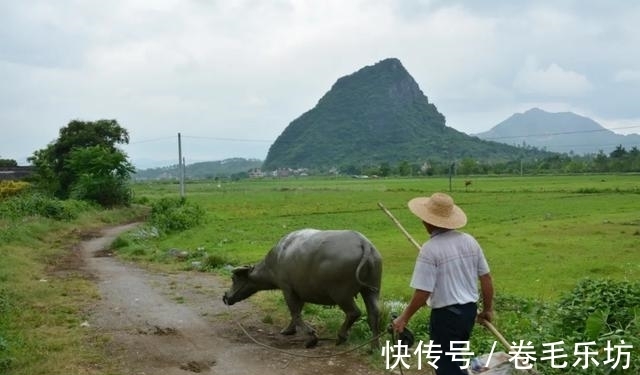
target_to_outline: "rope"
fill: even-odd
[[[396,334],[395,330],[391,327],[390,328],[390,333],[392,337],[392,343],[393,343],[397,342]],[[400,364],[398,367],[401,375],[404,375],[403,368],[404,367]]]
[[[329,358],[344,355],[359,349],[366,345],[367,345],[376,340],[386,333],[383,329],[378,335],[373,337],[369,340],[353,348],[340,352],[331,354],[321,355],[312,355],[300,353],[295,353],[284,350],[277,348],[271,346],[260,342],[251,335],[244,327],[239,321],[235,321],[236,325],[240,328],[247,337],[256,344],[270,350],[274,351],[291,356],[296,357],[316,359]],[[391,335],[392,339],[392,343],[396,341],[396,334],[394,330],[390,326],[388,331]],[[399,366],[400,375],[404,375],[403,371],[402,366]],[[227,306],[228,310],[230,308]]]
[[[271,350],[275,351],[292,356],[298,357],[309,358],[313,358],[317,359],[334,357],[347,354],[363,347],[378,339],[385,333],[384,331],[367,341],[353,348],[343,351],[337,353],[322,355],[312,355],[301,353],[295,353],[277,348],[271,346],[260,342],[250,335],[248,331],[243,327],[241,323],[237,322],[236,323],[249,339],[250,339],[256,344]]]

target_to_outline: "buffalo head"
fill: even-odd
[[[237,267],[232,270],[232,285],[230,290],[224,293],[223,302],[227,305],[232,305],[247,298],[256,293],[259,289],[256,283],[250,278],[250,274],[254,267],[252,266],[243,266],[241,267]]]

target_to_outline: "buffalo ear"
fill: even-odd
[[[239,266],[241,267],[237,267],[232,270],[233,275],[236,275],[241,277],[244,276],[248,276],[248,275],[251,271],[253,268],[253,266]]]

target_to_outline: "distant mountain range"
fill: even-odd
[[[318,102],[316,106],[290,123],[271,146],[262,169],[269,170],[286,167],[328,169],[332,167],[390,164],[406,161],[410,163],[439,162],[449,162],[468,157],[481,161],[503,161],[524,158],[544,157],[549,154],[538,150],[518,148],[497,142],[488,141],[473,137],[446,126],[444,117],[423,93],[413,78],[397,58],[388,58],[373,65],[364,67],[352,74],[339,78],[331,88]]]
[[[251,169],[260,168],[263,162],[262,160],[254,159],[235,158],[225,159],[226,160],[194,163],[186,165],[185,170],[185,179],[214,179],[217,177],[230,177],[237,174],[246,173]],[[156,180],[160,179],[164,180],[179,179],[179,170],[178,165],[172,165],[166,167],[137,170],[133,177],[136,180]]]
[[[640,146],[640,134],[621,135],[605,128],[591,119],[570,112],[552,113],[536,108],[513,115],[488,131],[471,136],[446,126],[444,117],[428,99],[398,59],[389,58],[338,79],[331,88],[318,102],[316,106],[291,122],[270,147],[265,160],[237,158],[191,164],[186,167],[186,177],[196,179],[221,177],[241,173],[257,168],[267,171],[283,168],[306,168],[326,171],[335,168],[371,166],[404,162],[422,164],[426,162],[443,164],[468,158],[481,162],[497,162],[548,157],[557,152],[563,153],[588,154],[602,151],[608,154],[619,145],[629,149]],[[174,166],[136,171],[135,179],[178,178],[178,167]]]
[[[590,118],[584,117],[571,112],[550,113],[538,108],[534,108],[522,113],[517,113],[511,116],[488,131],[476,134],[479,138],[508,144],[521,146],[526,145],[554,152],[582,154],[592,154],[597,153],[601,150],[607,154],[614,150],[620,144],[628,150],[634,147],[640,148],[640,135],[636,134],[626,135],[618,134],[604,127]]]

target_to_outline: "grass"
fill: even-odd
[[[140,216],[140,209],[131,210],[89,211],[82,214],[77,220],[68,222],[32,217],[23,219],[17,224],[10,221],[0,221],[0,232],[11,231],[11,236],[6,236],[0,247],[0,348],[0,373],[16,375],[36,375],[114,373],[116,363],[105,357],[106,338],[82,326],[86,316],[88,307],[98,299],[99,295],[93,282],[78,271],[79,259],[73,251],[73,243],[79,240],[80,233]]]
[[[608,278],[616,280],[640,281],[640,254],[637,250],[640,236],[640,175],[582,175],[576,176],[501,177],[476,177],[453,180],[451,194],[467,213],[470,222],[464,229],[478,238],[491,265],[498,296],[504,306],[513,303],[517,308],[499,311],[497,324],[510,339],[520,333],[537,329],[524,316],[559,298],[583,278]],[[292,178],[233,182],[202,182],[186,184],[187,199],[203,207],[206,213],[205,224],[186,231],[161,237],[148,228],[135,231],[118,239],[120,256],[159,263],[167,267],[190,268],[193,261],[202,260],[207,270],[230,262],[235,265],[258,262],[282,235],[302,227],[356,229],[370,238],[384,257],[383,296],[386,306],[407,300],[411,292],[408,285],[417,251],[376,204],[381,201],[420,243],[427,237],[420,223],[407,209],[406,202],[415,196],[450,190],[448,178],[373,179],[369,180],[341,179]],[[142,214],[139,209],[128,210],[89,211],[69,222],[30,217],[14,221],[0,218],[0,372],[15,375],[38,374],[115,374],[116,361],[105,356],[106,339],[81,327],[87,308],[99,296],[91,281],[73,270],[71,245],[82,232],[107,225],[129,221]],[[282,327],[287,321],[281,293],[267,292],[255,296],[264,310],[264,319]],[[178,196],[177,184],[147,184],[135,184],[135,199],[153,201],[163,197]],[[305,311],[314,325],[333,333],[342,316],[336,310],[310,306]],[[413,332],[424,332],[425,310],[412,320]],[[189,251],[190,256],[180,262],[166,254],[172,248]],[[358,322],[352,333],[367,335],[366,323]],[[491,337],[480,329],[479,339]],[[229,270],[217,268],[226,278]],[[465,189],[464,179],[473,183]],[[528,298],[524,305],[519,298]]]
[[[468,215],[469,223],[463,230],[475,235],[483,247],[491,266],[498,293],[551,301],[572,288],[579,279],[587,277],[606,277],[621,280],[638,278],[640,274],[640,256],[635,249],[640,238],[640,175],[588,175],[584,176],[487,177],[472,178],[472,185],[465,189],[463,180],[454,180],[451,194]],[[239,263],[251,263],[260,260],[279,238],[290,231],[304,227],[356,229],[372,240],[384,257],[383,294],[390,299],[407,299],[410,293],[408,282],[417,250],[376,204],[381,201],[420,244],[426,239],[426,234],[420,223],[406,208],[406,202],[414,196],[430,194],[435,191],[448,191],[449,181],[443,178],[354,180],[356,179],[292,179],[255,180],[225,183],[220,188],[213,182],[187,183],[187,199],[202,206],[207,214],[205,225],[153,241],[146,254],[147,259],[157,259],[168,249],[174,247],[189,250],[204,248],[208,253],[232,259]],[[153,199],[178,194],[177,184],[141,184],[136,186],[136,195]]]
[[[476,177],[453,180],[451,195],[467,214],[469,221],[464,230],[478,238],[489,261],[496,289],[497,314],[494,323],[508,339],[553,340],[570,339],[559,334],[552,317],[555,304],[583,279],[608,279],[620,281],[640,281],[640,254],[637,250],[640,237],[640,174],[622,175],[593,175],[514,177]],[[195,255],[196,249],[235,265],[254,263],[260,260],[281,236],[293,230],[306,227],[325,229],[347,228],[360,231],[374,243],[383,256],[384,265],[382,289],[384,322],[388,321],[390,311],[399,312],[412,293],[409,284],[417,250],[377,205],[381,201],[420,244],[428,238],[419,220],[410,213],[406,204],[414,196],[427,196],[436,191],[449,192],[449,180],[444,178],[344,179],[289,178],[218,183],[202,182],[186,184],[187,200],[203,207],[206,213],[205,223],[189,230],[143,242],[133,241],[131,248],[139,252],[134,257],[126,246],[121,255],[149,261],[167,262],[166,251],[175,247]],[[285,304],[280,292],[264,292],[252,297],[261,308],[266,320],[283,327],[288,320]],[[339,310],[307,305],[304,316],[324,335],[333,335],[343,318]],[[137,196],[151,201],[168,196],[176,196],[179,190],[177,184],[140,184],[135,187]],[[488,353],[495,338],[482,327],[477,327],[472,337],[472,347],[478,353]],[[410,327],[418,339],[428,339],[426,324],[429,311],[422,308],[411,321]],[[362,319],[352,330],[352,335],[366,341],[370,333]],[[219,268],[217,272],[228,278],[228,268]],[[377,355],[371,362],[379,365],[381,359]],[[472,184],[466,188],[463,181],[471,179]],[[636,328],[631,327],[627,334],[635,335]]]

